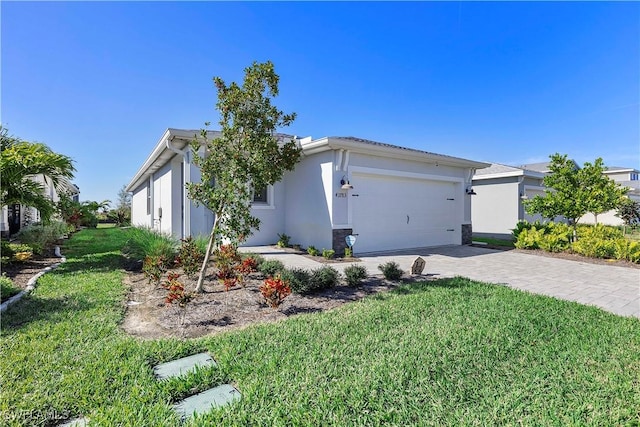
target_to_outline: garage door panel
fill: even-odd
[[[388,250],[417,247],[450,244],[454,242],[455,226],[455,184],[450,182],[397,178],[382,176],[354,174],[352,182],[354,186],[352,193],[352,221],[354,232],[359,234],[355,250],[361,252]]]

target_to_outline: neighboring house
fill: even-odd
[[[619,167],[609,167],[602,173],[621,185],[621,186],[629,188],[629,192],[627,193],[627,197],[635,201],[640,202],[640,173],[639,169]],[[616,216],[617,210],[612,210],[598,215],[598,223],[617,226],[624,224],[624,221],[620,218]],[[593,214],[588,214],[579,219],[578,223],[591,224],[595,223],[595,218]]]
[[[16,204],[2,207],[2,219],[0,223],[0,231],[2,235],[12,235],[16,233],[24,226],[41,221],[40,214],[38,210],[32,207]],[[57,190],[48,177],[42,175],[32,176],[33,180],[42,184],[45,196],[56,203],[60,200],[60,192],[66,192],[75,201],[79,200],[80,189],[64,177],[60,182]]]
[[[499,238],[509,238],[518,221],[525,220],[529,221],[542,220],[542,217],[538,215],[532,216],[526,213],[523,202],[538,195],[543,196],[545,189],[542,183],[548,164],[539,164],[517,167],[493,163],[490,167],[478,170],[474,176],[472,181],[475,194],[473,198],[472,215],[473,231],[475,236]]]
[[[471,233],[471,179],[476,169],[490,166],[484,163],[350,137],[327,137],[314,140],[309,137],[297,140],[303,152],[295,170],[285,174],[283,180],[255,194],[252,214],[261,220],[260,229],[247,239],[245,245],[263,245],[276,243],[279,232],[291,236],[291,242],[305,247],[332,248],[339,254],[344,252],[346,235],[358,234],[354,250],[359,253],[420,247],[471,243]],[[213,224],[213,213],[201,206],[197,206],[187,198],[184,182],[197,182],[200,178],[199,170],[192,162],[189,143],[199,131],[168,129],[162,136],[149,156],[125,189],[132,192],[132,223],[153,228],[179,237],[208,234]],[[288,135],[278,135],[284,139],[295,138]],[[218,132],[210,132],[210,138],[216,137]]]

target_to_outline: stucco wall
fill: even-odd
[[[472,204],[472,222],[474,234],[483,235],[494,235],[498,237],[503,237],[511,234],[511,229],[514,228],[519,218],[520,202],[519,185],[516,177],[488,180],[478,180],[474,182],[474,190],[477,194],[473,197]]]
[[[149,184],[147,179],[147,182],[136,188],[132,193],[132,215],[131,219],[132,225],[136,226],[151,227],[151,216],[147,214],[147,189]]]
[[[267,204],[261,204],[253,203],[251,214],[261,221],[259,229],[254,231],[244,244],[249,246],[275,244],[278,240],[278,234],[285,233],[285,220],[286,216],[285,209],[285,202],[286,198],[284,188],[285,186],[283,182],[277,182],[267,190]]]
[[[286,216],[285,233],[291,236],[291,243],[307,247],[312,244],[319,249],[332,247],[332,235],[330,203],[327,199],[327,194],[333,194],[332,183],[324,183],[321,178],[323,174],[333,163],[333,152],[329,151],[309,156],[304,156],[293,171],[286,174],[284,180],[284,184],[286,195],[285,206]]]
[[[153,174],[154,183],[153,190],[153,215],[154,221],[153,228],[159,231],[170,234],[172,233],[172,167],[171,163],[167,163],[161,168]]]

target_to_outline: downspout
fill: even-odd
[[[188,147],[181,150],[173,146],[171,142],[174,137],[169,137],[166,141],[166,147],[171,151],[183,157],[183,175],[182,179],[183,195],[183,223],[182,237],[185,238],[191,235],[190,225],[191,211],[191,204],[187,194],[186,183],[190,181],[190,166],[191,162],[190,155],[190,151]]]
[[[518,222],[522,220],[524,220],[525,211],[522,197],[525,193],[523,184],[525,176],[523,175],[518,178]]]

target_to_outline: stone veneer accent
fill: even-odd
[[[335,256],[344,256],[344,250],[348,247],[345,240],[345,237],[353,233],[353,229],[332,229],[332,248],[335,252]]]
[[[472,242],[472,224],[462,224],[461,230],[462,234],[462,244],[464,245],[471,244]]]

